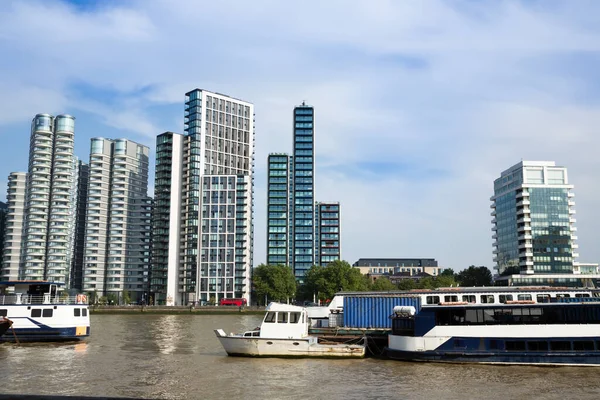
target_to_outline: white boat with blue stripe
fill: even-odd
[[[407,292],[405,296],[414,298],[414,305],[394,307],[392,317],[392,331],[388,338],[387,356],[392,359],[414,361],[470,363],[547,365],[600,366],[600,290],[551,287],[508,288],[449,288],[426,291]]]
[[[0,338],[0,342],[5,341],[33,342],[42,341],[61,341],[80,340],[90,336],[90,326],[89,309],[87,297],[82,294],[71,296],[65,291],[61,291],[62,284],[44,281],[0,281],[0,316],[12,320],[12,325]]]

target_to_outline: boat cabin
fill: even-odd
[[[261,325],[259,336],[263,338],[300,338],[308,336],[308,317],[306,309],[302,307],[277,303],[270,303],[266,310],[265,316]]]
[[[18,281],[0,281],[0,304],[87,304],[87,300],[84,295],[69,296],[67,292],[63,290],[64,284],[55,282],[45,281]]]

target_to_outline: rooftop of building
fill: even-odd
[[[250,105],[254,104],[249,102],[248,101],[224,94],[207,90],[205,89],[197,88],[185,93],[186,97],[187,96],[196,91],[200,91],[202,92],[220,96],[231,99],[237,101],[246,103]]]
[[[352,265],[356,267],[362,266],[393,267],[408,267],[412,266],[417,267],[438,267],[438,262],[433,258],[361,258]]]
[[[520,162],[503,171],[500,176],[511,174],[515,171],[521,169],[525,167],[554,167],[563,168],[565,167],[557,166],[554,161],[541,161],[521,160]]]

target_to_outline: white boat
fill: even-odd
[[[90,327],[89,308],[87,298],[83,293],[71,297],[65,292],[60,291],[61,284],[43,281],[0,281],[0,316],[9,319],[12,323],[12,328],[0,336],[0,342],[5,341],[33,342],[38,341],[57,341],[80,340],[90,335]]]
[[[365,356],[365,344],[321,343],[318,337],[309,335],[309,320],[306,308],[278,303],[271,303],[267,308],[266,313],[260,328],[240,334],[227,334],[221,329],[216,329],[215,333],[228,355],[233,356],[266,357],[312,357],[335,358],[361,358]]]

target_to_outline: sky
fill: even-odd
[[[351,263],[366,257],[436,258],[441,266],[460,270],[471,265],[493,266],[490,198],[495,177],[521,160],[550,160],[568,168],[570,183],[574,184],[580,262],[600,262],[597,228],[600,224],[599,190],[600,166],[600,33],[600,2],[592,0],[465,1],[437,0],[344,0],[288,2],[284,1],[125,0],[121,1],[3,0],[0,17],[0,186],[4,188],[10,171],[26,171],[31,120],[36,113],[69,114],[76,116],[75,153],[88,161],[90,137],[127,138],[148,145],[154,160],[155,136],[167,130],[183,133],[184,93],[198,87],[254,102],[256,117],[255,221],[255,264],[265,262],[267,155],[272,152],[292,152],[292,108],[304,101],[315,107],[316,200],[341,202],[342,258]],[[154,170],[150,171],[150,190],[153,190]]]

